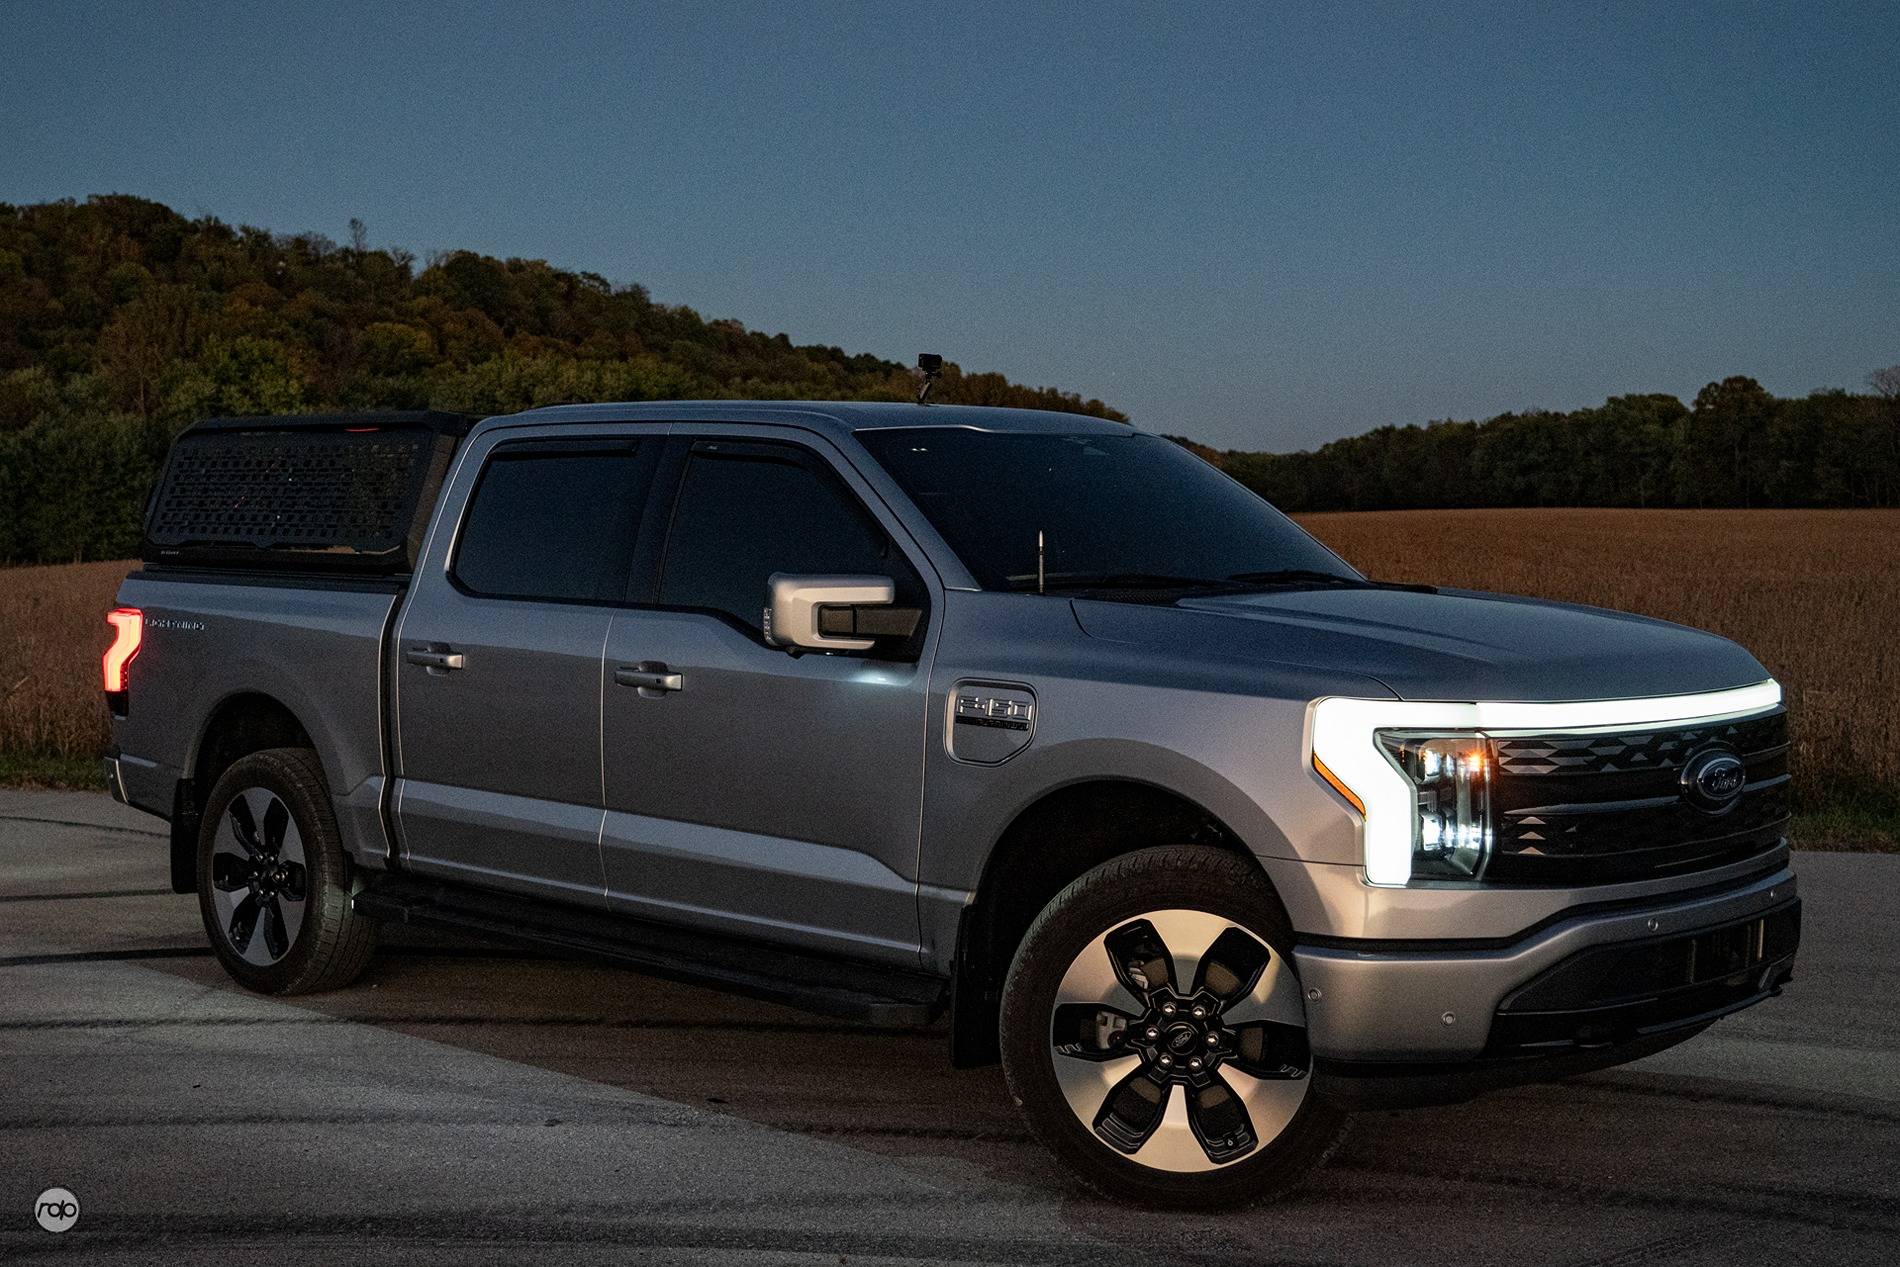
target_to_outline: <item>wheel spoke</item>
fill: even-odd
[[[277,898],[271,897],[260,903],[263,915],[260,921],[264,946],[272,961],[282,958],[289,946],[282,909]]]
[[[250,855],[256,857],[262,850],[257,820],[245,793],[234,797],[230,803],[227,814],[232,830],[231,834],[238,844]]]
[[[1252,1022],[1236,1028],[1234,1041],[1228,1057],[1232,1065],[1257,1078],[1268,1079],[1304,1078],[1310,1068],[1311,1060],[1306,1028],[1273,1022]]]
[[[1122,1035],[1136,1018],[1119,1009],[1100,1004],[1071,1003],[1057,1005],[1052,1024],[1052,1044],[1059,1055],[1089,1061],[1104,1061],[1129,1055]]]
[[[265,807],[262,820],[262,842],[266,850],[273,855],[278,854],[282,848],[289,819],[288,809],[281,800],[273,796]]]
[[[285,878],[278,890],[287,901],[302,902],[307,898],[307,870],[303,864],[280,859]]]
[[[1260,1020],[1295,1027],[1304,1027],[1306,1023],[1300,985],[1289,963],[1283,956],[1273,955],[1246,996],[1229,1004],[1222,1012],[1223,1022],[1233,1027]]]
[[[1105,947],[1113,970],[1123,986],[1138,998],[1145,998],[1150,991],[1174,984],[1174,966],[1168,947],[1150,920],[1142,919],[1119,927],[1105,937]]]
[[[267,963],[274,961],[275,956],[271,949],[272,931],[276,922],[272,901],[267,897],[259,897],[253,901],[256,908],[255,924],[244,957],[253,962]]]
[[[255,895],[247,894],[236,906],[232,913],[227,930],[231,945],[241,955],[247,954],[260,914],[260,905]]]
[[[1144,1010],[1144,1000],[1125,986],[1115,971],[1112,957],[1105,946],[1105,938],[1098,937],[1073,961],[1057,988],[1056,1005],[1073,1004],[1106,1005],[1118,1011],[1136,1014]]]
[[[1201,957],[1196,973],[1194,987],[1197,992],[1204,989],[1212,993],[1224,1006],[1247,997],[1257,983],[1272,957],[1271,952],[1261,941],[1237,927],[1229,927],[1219,934]]]
[[[1245,1104],[1217,1072],[1207,1084],[1188,1087],[1187,1117],[1197,1140],[1210,1161],[1218,1165],[1237,1159],[1253,1151],[1258,1142]]]
[[[1183,993],[1191,992],[1192,984],[1199,979],[1201,961],[1222,934],[1234,926],[1232,921],[1203,911],[1183,909],[1152,911],[1145,918],[1158,935],[1171,962],[1174,988]]]
[[[1138,1056],[1128,1055],[1098,1061],[1079,1059],[1052,1059],[1052,1067],[1065,1100],[1076,1117],[1085,1125],[1091,1125],[1109,1094],[1118,1083],[1132,1071],[1141,1067]]]
[[[1162,1123],[1172,1090],[1171,1083],[1157,1081],[1145,1070],[1138,1069],[1126,1077],[1109,1092],[1094,1121],[1094,1128],[1098,1136],[1120,1151],[1129,1154],[1137,1153]]]
[[[1272,1140],[1280,1134],[1298,1111],[1308,1094],[1311,1080],[1305,1078],[1258,1078],[1231,1063],[1221,1066],[1220,1077],[1245,1108],[1252,1129],[1258,1139]]]
[[[212,854],[212,881],[215,888],[226,893],[245,889],[250,881],[254,868],[248,860],[228,851],[220,850]]]

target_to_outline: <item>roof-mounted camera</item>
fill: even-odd
[[[917,399],[917,404],[924,405],[929,403],[927,398],[943,365],[943,356],[932,353],[919,354],[917,365],[923,376],[923,381]]]

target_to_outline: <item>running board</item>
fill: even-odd
[[[919,1026],[934,1020],[943,1010],[946,985],[940,978],[660,924],[574,906],[406,876],[385,875],[354,897],[354,909],[367,917],[388,922],[453,929],[491,939],[521,943],[623,964],[654,976],[706,986],[823,1015],[884,1026]]]

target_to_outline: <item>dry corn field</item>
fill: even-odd
[[[119,582],[137,563],[109,562],[78,565],[0,569],[0,756],[97,757],[107,742],[106,716],[100,691],[99,660],[111,639],[103,614],[111,608]]]
[[[1900,511],[1735,511],[1487,510],[1333,514],[1302,517],[1303,524],[1371,576],[1535,595],[1629,610],[1714,630],[1748,646],[1786,686],[1796,731],[1797,777],[1804,804],[1900,797],[1900,525]],[[103,618],[128,562],[0,570],[0,755],[90,757],[101,751],[106,735],[97,681],[98,658],[109,638]]]

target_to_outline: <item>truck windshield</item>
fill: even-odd
[[[1042,577],[1046,589],[1176,590],[1261,588],[1273,584],[1363,585],[1360,575],[1272,506],[1175,443],[1155,435],[1016,433],[945,427],[859,431],[857,437],[914,501],[984,589],[1035,590],[1038,584],[1038,533],[1042,541]]]

